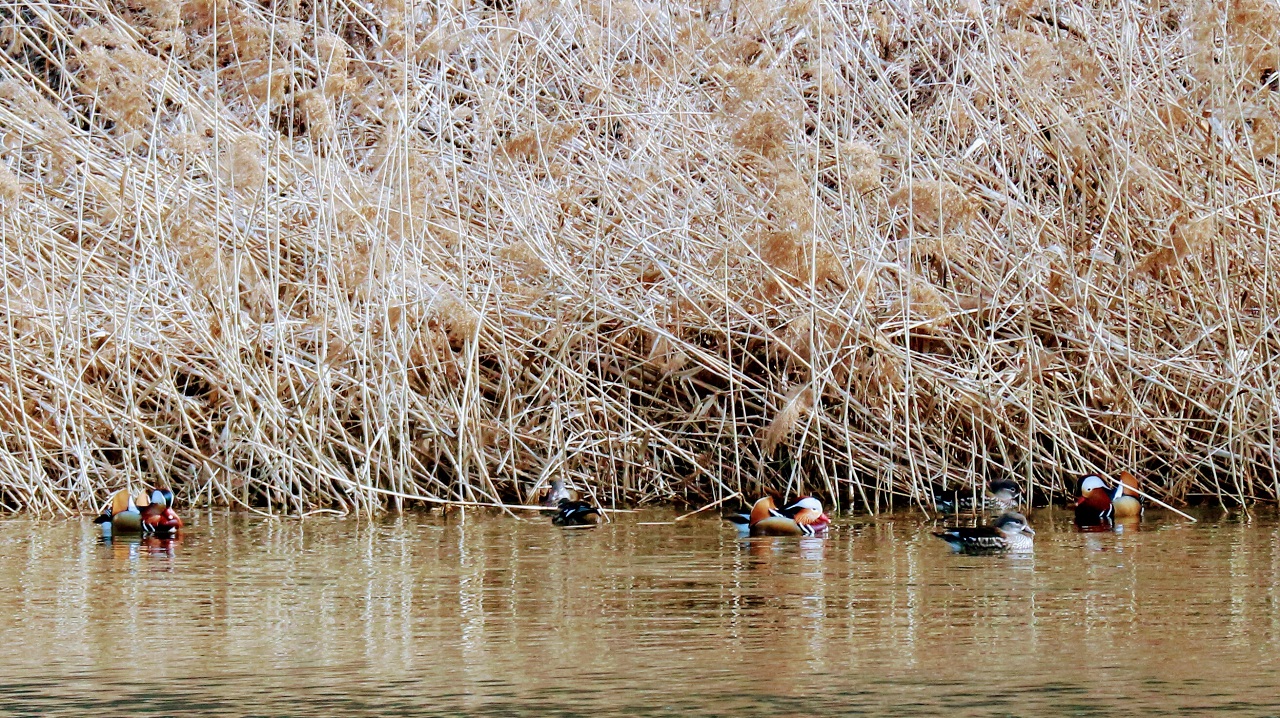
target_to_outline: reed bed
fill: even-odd
[[[116,487],[168,482],[186,503],[243,506],[280,515],[460,503],[526,504],[557,476],[605,505],[729,502],[767,487],[873,511],[921,503],[925,485],[973,486],[1000,476],[1056,494],[1086,470],[1135,469],[1166,500],[1276,501],[1280,292],[1274,247],[1280,234],[1280,5],[1273,0],[1062,1],[498,0],[259,2],[240,0],[5,0],[0,6],[0,249],[4,314],[0,337],[0,506],[63,513],[94,509]]]

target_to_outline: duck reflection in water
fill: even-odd
[[[176,556],[176,550],[181,541],[180,536],[165,537],[155,536],[142,537],[136,534],[132,535],[113,535],[106,533],[98,538],[100,544],[111,548],[113,557],[118,560],[132,559],[141,554],[155,556],[172,557]]]
[[[757,559],[769,559],[776,555],[782,555],[785,561],[792,561],[797,557],[803,561],[820,562],[824,559],[826,542],[823,537],[809,537],[801,538],[798,542],[773,540],[769,537],[760,537],[748,538],[744,537],[739,543],[745,548],[750,556]],[[767,560],[751,562],[756,567],[769,564]]]

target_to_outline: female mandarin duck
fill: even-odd
[[[1106,526],[1115,516],[1115,500],[1124,495],[1124,484],[1116,485],[1116,489],[1108,489],[1106,481],[1096,474],[1090,474],[1080,481],[1079,499],[1075,499],[1075,526]]]
[[[988,495],[986,503],[987,508],[995,507],[1001,510],[1010,510],[1021,502],[1022,497],[1021,490],[1015,481],[1004,479],[997,479],[988,483],[987,487]]]
[[[1008,479],[994,479],[987,484],[985,495],[975,498],[971,492],[963,489],[949,491],[941,487],[934,487],[932,491],[936,510],[943,513],[970,512],[977,510],[986,511],[1007,511],[1017,506],[1021,500],[1021,491],[1016,482]]]
[[[976,527],[951,527],[933,534],[946,541],[955,552],[976,554],[1006,552],[1013,553],[1032,552],[1034,531],[1029,525],[1025,516],[1016,512],[1010,512],[999,516],[990,526]]]
[[[566,498],[561,498],[558,503],[559,509],[552,519],[553,525],[564,526],[592,526],[600,524],[603,518],[599,509],[584,501],[572,501]]]
[[[553,480],[545,495],[539,504],[545,507],[558,507],[561,501],[577,501],[577,494],[565,487],[563,479],[558,478]]]
[[[778,509],[772,498],[766,495],[755,503],[750,514],[737,514],[724,517],[736,525],[740,532],[753,537],[762,536],[812,536],[824,534],[830,523],[830,518],[824,513],[821,502],[812,497],[805,497],[782,509]]]

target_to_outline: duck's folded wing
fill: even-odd
[[[960,544],[970,548],[981,549],[997,549],[1004,548],[1007,544],[1007,540],[1002,533],[990,526],[981,527],[958,527],[948,528],[946,531],[934,534],[950,542]]]
[[[772,516],[756,523],[751,528],[752,535],[773,536],[792,536],[801,535],[805,533],[802,527],[794,521],[788,518],[776,516]]]

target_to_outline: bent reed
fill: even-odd
[[[251,507],[278,515],[451,503],[528,504],[556,477],[606,506],[672,501],[700,506],[772,489],[872,511],[921,503],[927,483],[976,486],[996,477],[1059,493],[1086,471],[1134,470],[1153,494],[1178,504],[1205,496],[1235,503],[1280,499],[1277,465],[1280,274],[1280,6],[1273,0],[1135,2],[779,0],[482,0],[259,3],[246,0],[16,0],[0,6],[0,258],[3,264],[0,394],[0,506],[66,514],[96,508],[114,488],[167,482],[186,503]]]

